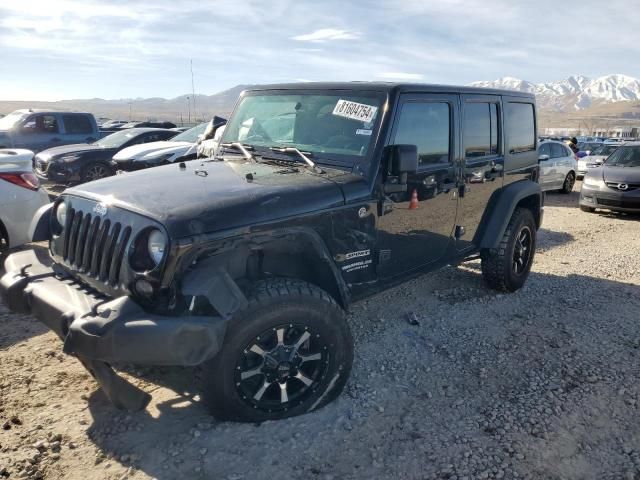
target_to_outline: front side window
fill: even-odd
[[[463,140],[466,158],[475,158],[496,155],[498,152],[498,128],[497,105],[493,103],[469,103],[465,104],[464,117]]]
[[[550,158],[551,158],[551,152],[550,145],[552,144],[547,143],[543,143],[539,148],[539,156],[546,155]]]
[[[53,115],[35,115],[28,119],[22,127],[22,132],[29,134],[29,133],[44,134],[48,133],[55,134],[59,133],[59,131],[56,117]]]
[[[373,141],[382,111],[383,95],[354,92],[336,93],[327,94],[294,93],[278,94],[258,94],[248,95],[243,98],[227,125],[222,138],[222,143],[238,142],[260,149],[291,147],[316,155],[316,160],[330,159],[340,161],[348,161],[350,157],[361,157],[366,155]]]
[[[415,145],[417,146],[420,166],[449,163],[450,153],[450,135],[451,109],[449,103],[439,102],[428,103],[418,102],[410,102],[403,105],[401,111],[393,143]]]
[[[551,158],[559,158],[569,156],[566,149],[561,145],[556,143],[550,144],[551,148]]]
[[[70,134],[91,134],[93,131],[93,127],[88,117],[84,115],[63,115],[63,120],[66,132]]]
[[[505,121],[507,136],[508,150],[510,154],[516,154],[535,150],[535,126],[534,105],[529,103],[506,102],[506,117]]]

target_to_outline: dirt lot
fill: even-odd
[[[576,195],[550,195],[533,270],[525,289],[513,295],[496,294],[483,285],[477,261],[423,277],[354,306],[349,317],[357,344],[353,374],[343,396],[320,411],[298,418],[259,425],[218,423],[206,413],[193,386],[198,370],[166,368],[128,370],[134,380],[154,395],[152,403],[146,412],[127,414],[113,409],[77,361],[61,353],[60,341],[30,317],[9,314],[0,308],[0,477],[61,479],[186,478],[238,479],[453,478],[640,479],[640,254],[640,217],[579,212]],[[408,313],[415,313],[421,325],[409,325]]]

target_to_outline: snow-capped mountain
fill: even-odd
[[[504,77],[497,80],[473,82],[471,86],[490,88],[508,89],[527,92],[536,94],[537,100],[541,106],[560,111],[571,109],[579,110],[603,103],[609,103],[623,101],[640,101],[640,80],[626,75],[615,74],[592,79],[579,75],[570,77],[561,81],[545,83],[533,83],[511,77]]]

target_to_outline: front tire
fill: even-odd
[[[595,212],[595,208],[586,206],[580,205],[580,210],[584,212],[592,213]]]
[[[82,171],[81,176],[82,183],[86,183],[108,177],[113,175],[113,170],[107,165],[103,163],[99,162],[93,162],[84,167]]]
[[[217,356],[203,364],[203,399],[213,415],[219,419],[246,422],[260,422],[300,415],[324,406],[339,395],[347,381],[353,361],[353,339],[343,311],[328,294],[316,286],[299,280],[277,278],[256,282],[247,296],[250,304],[231,320],[221,350]]]
[[[528,277],[534,257],[536,244],[536,224],[532,212],[523,208],[516,208],[497,248],[493,249],[484,249],[481,253],[481,267],[484,280],[491,288],[502,291],[512,292],[521,288]]]
[[[573,190],[576,178],[574,173],[573,172],[569,172],[565,178],[562,189],[560,191],[561,193],[566,194],[570,194]]]

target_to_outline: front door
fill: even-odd
[[[458,142],[456,136],[458,121],[458,96],[442,94],[408,94],[401,97],[391,134],[390,144],[407,144],[416,145],[418,149],[419,165],[417,172],[408,174],[408,187],[406,192],[387,194],[381,201],[381,214],[378,225],[379,259],[379,275],[384,278],[406,273],[442,259],[451,244],[455,225],[458,191],[457,158]]]
[[[61,137],[58,122],[57,114],[43,114],[33,114],[17,129],[14,139],[14,146],[17,148],[25,148],[37,152],[56,146],[61,145]]]

